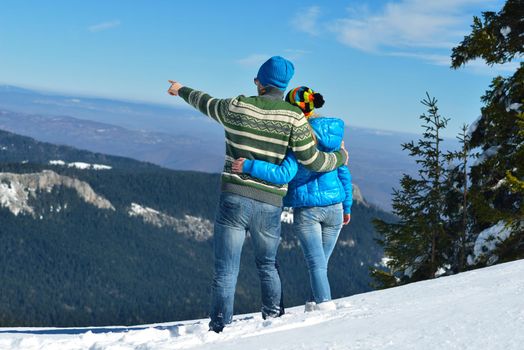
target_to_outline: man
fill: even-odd
[[[236,158],[259,159],[280,165],[289,149],[293,151],[298,161],[309,169],[318,172],[332,171],[347,161],[347,152],[326,153],[318,151],[306,119],[299,108],[283,101],[284,92],[294,73],[294,65],[281,56],[273,56],[261,66],[255,79],[259,96],[218,99],[172,81],[168,93],[182,98],[191,105],[221,124],[225,128],[226,157],[221,179],[221,195],[214,227],[214,243],[215,267],[212,292],[210,331],[221,332],[225,325],[232,322],[234,298],[242,248],[246,233],[249,229],[253,243],[257,268],[261,284],[263,318],[280,316],[281,283],[275,264],[280,237],[280,221],[282,200],[287,190],[287,185],[277,185],[243,174],[233,172],[232,164]]]

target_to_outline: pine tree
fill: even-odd
[[[521,180],[524,174],[517,175],[513,175],[514,171],[509,171],[509,169],[506,173],[506,179],[509,184],[511,190],[516,193],[524,193],[524,180]],[[516,151],[514,155],[517,163],[522,165],[524,162],[524,146],[521,142],[517,147]],[[517,122],[519,129],[519,136],[524,137],[524,112],[522,112],[517,115]],[[524,209],[524,208],[521,208],[521,213]],[[520,168],[516,168],[515,171]],[[522,166],[520,169],[522,171]],[[521,102],[524,104],[524,101]]]
[[[476,241],[476,250],[467,260],[470,265],[481,266],[524,256],[523,228],[521,224],[524,220],[522,205],[524,193],[519,185],[524,178],[524,163],[521,150],[524,137],[519,124],[524,97],[524,63],[521,63],[512,77],[495,77],[490,88],[482,98],[484,105],[481,111],[481,117],[471,133],[471,147],[481,149],[480,157],[471,169],[471,184],[470,195],[473,213],[471,227],[471,232]],[[452,52],[452,67],[457,68],[476,58],[482,58],[490,65],[510,62],[524,53],[524,1],[508,0],[500,12],[483,12],[482,19],[474,17],[472,31]],[[500,242],[495,250],[481,249],[487,232],[503,237],[495,238]]]
[[[524,37],[521,35],[524,31],[524,2],[521,0],[507,0],[503,8],[499,13],[491,12],[482,12],[483,20],[476,16],[473,18],[472,31],[470,35],[465,36],[464,40],[456,47],[452,50],[452,67],[456,69],[471,60],[481,57],[490,65],[504,63],[512,61],[516,56],[520,56],[523,52],[524,42]]]
[[[446,153],[446,157],[450,165],[447,170],[447,180],[445,200],[445,214],[448,219],[446,225],[446,229],[451,239],[451,243],[448,249],[447,254],[449,262],[449,271],[456,273],[463,271],[466,267],[466,257],[471,250],[472,242],[470,232],[471,212],[469,194],[469,159],[476,155],[471,153],[470,146],[471,137],[468,131],[468,125],[464,124],[457,138],[461,146],[460,150]]]
[[[524,206],[522,202],[524,198],[524,144],[520,143],[516,148],[516,150],[513,156],[515,165],[517,163],[517,167],[507,171],[505,178],[511,192],[518,195],[520,199],[517,210],[513,211],[511,216],[507,220],[512,229],[513,233],[510,237],[499,246],[496,253],[505,260],[511,260],[524,258],[524,234],[523,230]],[[517,123],[520,129],[519,132],[519,136],[524,137],[524,112],[522,112],[517,115]]]
[[[408,151],[411,156],[416,157],[416,161],[420,166],[418,179],[404,173],[400,183],[401,190],[394,190],[393,197],[393,212],[400,220],[395,223],[387,223],[379,219],[374,222],[377,229],[383,236],[382,244],[384,245],[385,255],[390,259],[387,264],[391,273],[376,270],[371,273],[377,282],[376,286],[388,287],[395,283],[406,283],[435,277],[438,269],[448,261],[445,252],[450,243],[445,227],[445,220],[443,216],[445,211],[445,186],[447,181],[445,169],[446,159],[441,144],[443,140],[441,134],[449,119],[443,117],[438,113],[437,100],[428,95],[421,103],[427,107],[428,113],[420,116],[424,130],[422,137],[416,144],[412,141],[402,145],[403,149]]]

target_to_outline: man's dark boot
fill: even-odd
[[[223,331],[225,325],[224,324],[222,317],[219,316],[217,320],[215,321],[211,320],[209,323],[209,331],[213,331],[217,333],[219,333]]]

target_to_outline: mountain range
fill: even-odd
[[[177,170],[190,170],[214,173],[221,172],[224,158],[224,137],[221,127],[208,118],[189,108],[85,97],[79,97],[39,92],[5,85],[0,87],[0,129],[32,137],[38,140],[114,155],[129,157]],[[403,173],[416,174],[416,164],[401,147],[401,143],[416,139],[418,135],[361,128],[348,125],[345,132],[345,142],[350,154],[350,166],[354,181],[360,186],[368,201],[386,210],[391,210],[391,190],[397,186]],[[453,140],[446,140],[452,149],[457,143]]]

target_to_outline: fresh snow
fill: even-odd
[[[160,212],[151,208],[145,207],[142,206],[136,203],[132,203],[130,209],[128,213],[131,216],[139,216],[154,215],[158,215],[161,213]]]
[[[235,316],[232,324],[219,334],[208,332],[207,319],[130,327],[83,328],[0,328],[0,349],[27,350],[59,349],[64,350],[107,350],[227,349],[234,350],[257,349],[285,350],[312,349],[391,349],[414,350],[468,349],[513,350],[521,349],[524,342],[524,259],[460,274],[335,300],[337,310],[303,313],[303,306],[289,308],[283,317],[264,321],[258,313]]]
[[[419,257],[415,258],[413,265],[410,266],[405,269],[404,274],[405,275],[409,277],[412,277],[413,273],[417,271],[420,266],[419,265],[426,260],[426,256],[417,256]]]
[[[112,168],[110,166],[94,164],[87,163],[81,162],[71,162],[73,163],[68,163],[67,167],[72,167],[80,169],[88,169],[103,170],[101,169],[107,170]]]
[[[502,178],[502,179],[498,181],[496,185],[492,187],[492,190],[496,190],[500,188],[501,186],[505,185],[507,181],[506,178]]]
[[[281,222],[289,224],[293,224],[294,220],[293,210],[290,208],[286,208],[288,209],[283,210],[281,214]]]
[[[61,160],[53,160],[49,161],[50,166],[51,165],[55,165],[64,166],[85,170],[89,169],[98,170],[108,170],[112,169],[112,167],[107,165],[94,164],[82,162],[77,162],[67,163]]]
[[[504,37],[506,40],[508,36],[511,32],[511,27],[507,26],[504,27],[500,29],[500,32]]]
[[[495,156],[500,148],[500,146],[498,145],[496,146],[492,146],[487,149],[481,153],[477,159],[475,161],[473,165],[476,166],[483,162],[489,158]]]
[[[392,260],[392,259],[386,256],[384,256],[381,260],[381,265],[385,267],[387,267],[389,262]]]
[[[8,184],[2,182],[0,185],[0,207],[5,207],[10,208],[11,212],[16,216],[22,211],[26,210],[27,206],[28,194],[22,189],[20,184],[16,182]]]
[[[337,242],[338,245],[345,247],[353,247],[357,244],[356,243],[353,239],[349,238],[345,239],[339,239]]]
[[[143,221],[160,228],[163,227],[171,227],[177,232],[185,235],[199,241],[205,241],[211,239],[213,232],[213,223],[206,219],[185,214],[183,218],[179,219],[166,214],[152,208],[146,207],[136,203],[132,203],[128,211],[128,215],[132,217],[141,217]]]
[[[475,242],[473,253],[473,255],[468,256],[467,261],[469,265],[473,265],[479,262],[480,259],[485,256],[489,256],[491,253],[497,246],[499,244],[508,238],[511,234],[511,229],[507,227],[505,222],[502,220],[496,224],[480,232]],[[493,256],[490,258],[490,262],[493,263],[497,261],[499,257]]]
[[[514,111],[518,112],[522,106],[522,104],[520,103],[513,103],[506,107],[506,112]]]
[[[438,268],[435,274],[436,277],[439,277],[449,272],[451,268],[451,265],[447,264]]]
[[[469,126],[467,132],[466,131],[467,136],[471,137],[474,132],[475,132],[478,127],[480,121],[482,117],[482,115],[479,115],[474,122],[470,125]]]

